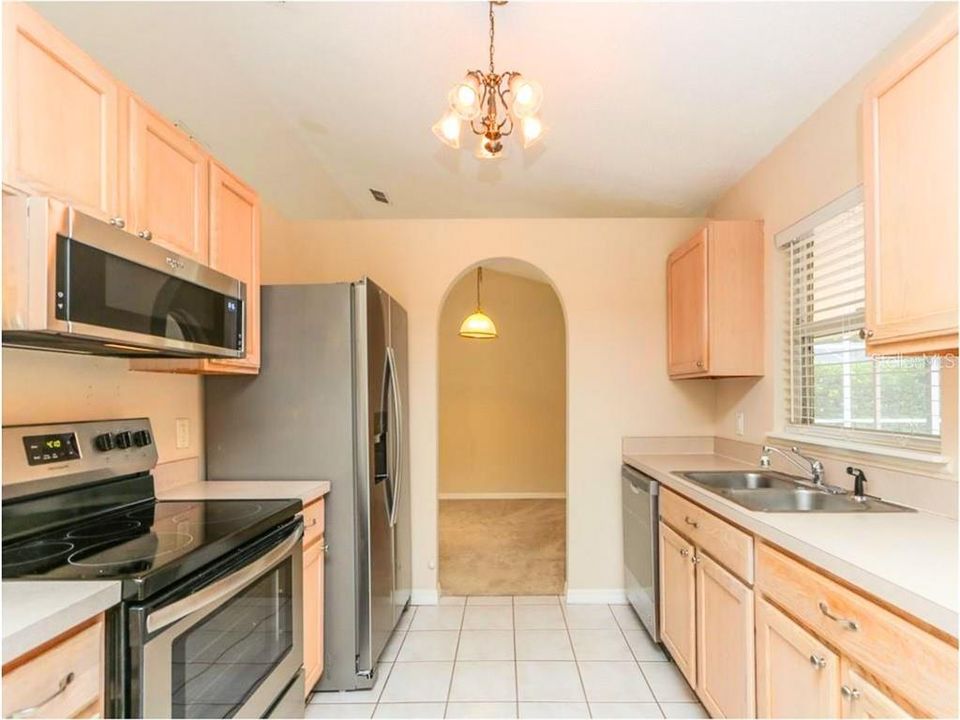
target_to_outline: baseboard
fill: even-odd
[[[612,588],[610,589],[567,589],[566,594],[566,602],[571,605],[580,604],[626,604],[627,600],[624,588]]]
[[[413,589],[411,592],[411,605],[439,605],[439,593],[437,589]]]
[[[566,495],[564,492],[507,492],[503,493],[439,493],[439,500],[477,500],[490,499],[488,500],[501,499],[565,499]]]

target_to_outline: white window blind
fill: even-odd
[[[936,452],[940,448],[940,367],[937,358],[909,357],[869,358],[860,334],[864,326],[864,292],[865,286],[863,205],[859,191],[849,194],[777,236],[777,244],[788,252],[788,317],[785,384],[787,429],[793,432],[838,437],[846,440]]]

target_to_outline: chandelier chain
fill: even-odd
[[[489,20],[490,24],[489,37],[489,71],[491,75],[494,74],[494,43],[495,29],[494,6],[493,0],[490,0],[489,5]]]

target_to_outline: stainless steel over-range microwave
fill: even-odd
[[[202,357],[243,358],[246,284],[46,197],[5,196],[4,203],[2,344],[8,346],[127,357]]]

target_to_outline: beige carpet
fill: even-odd
[[[441,500],[439,522],[440,548],[440,585],[444,595],[522,595],[559,594],[563,592],[565,576],[565,500]]]

